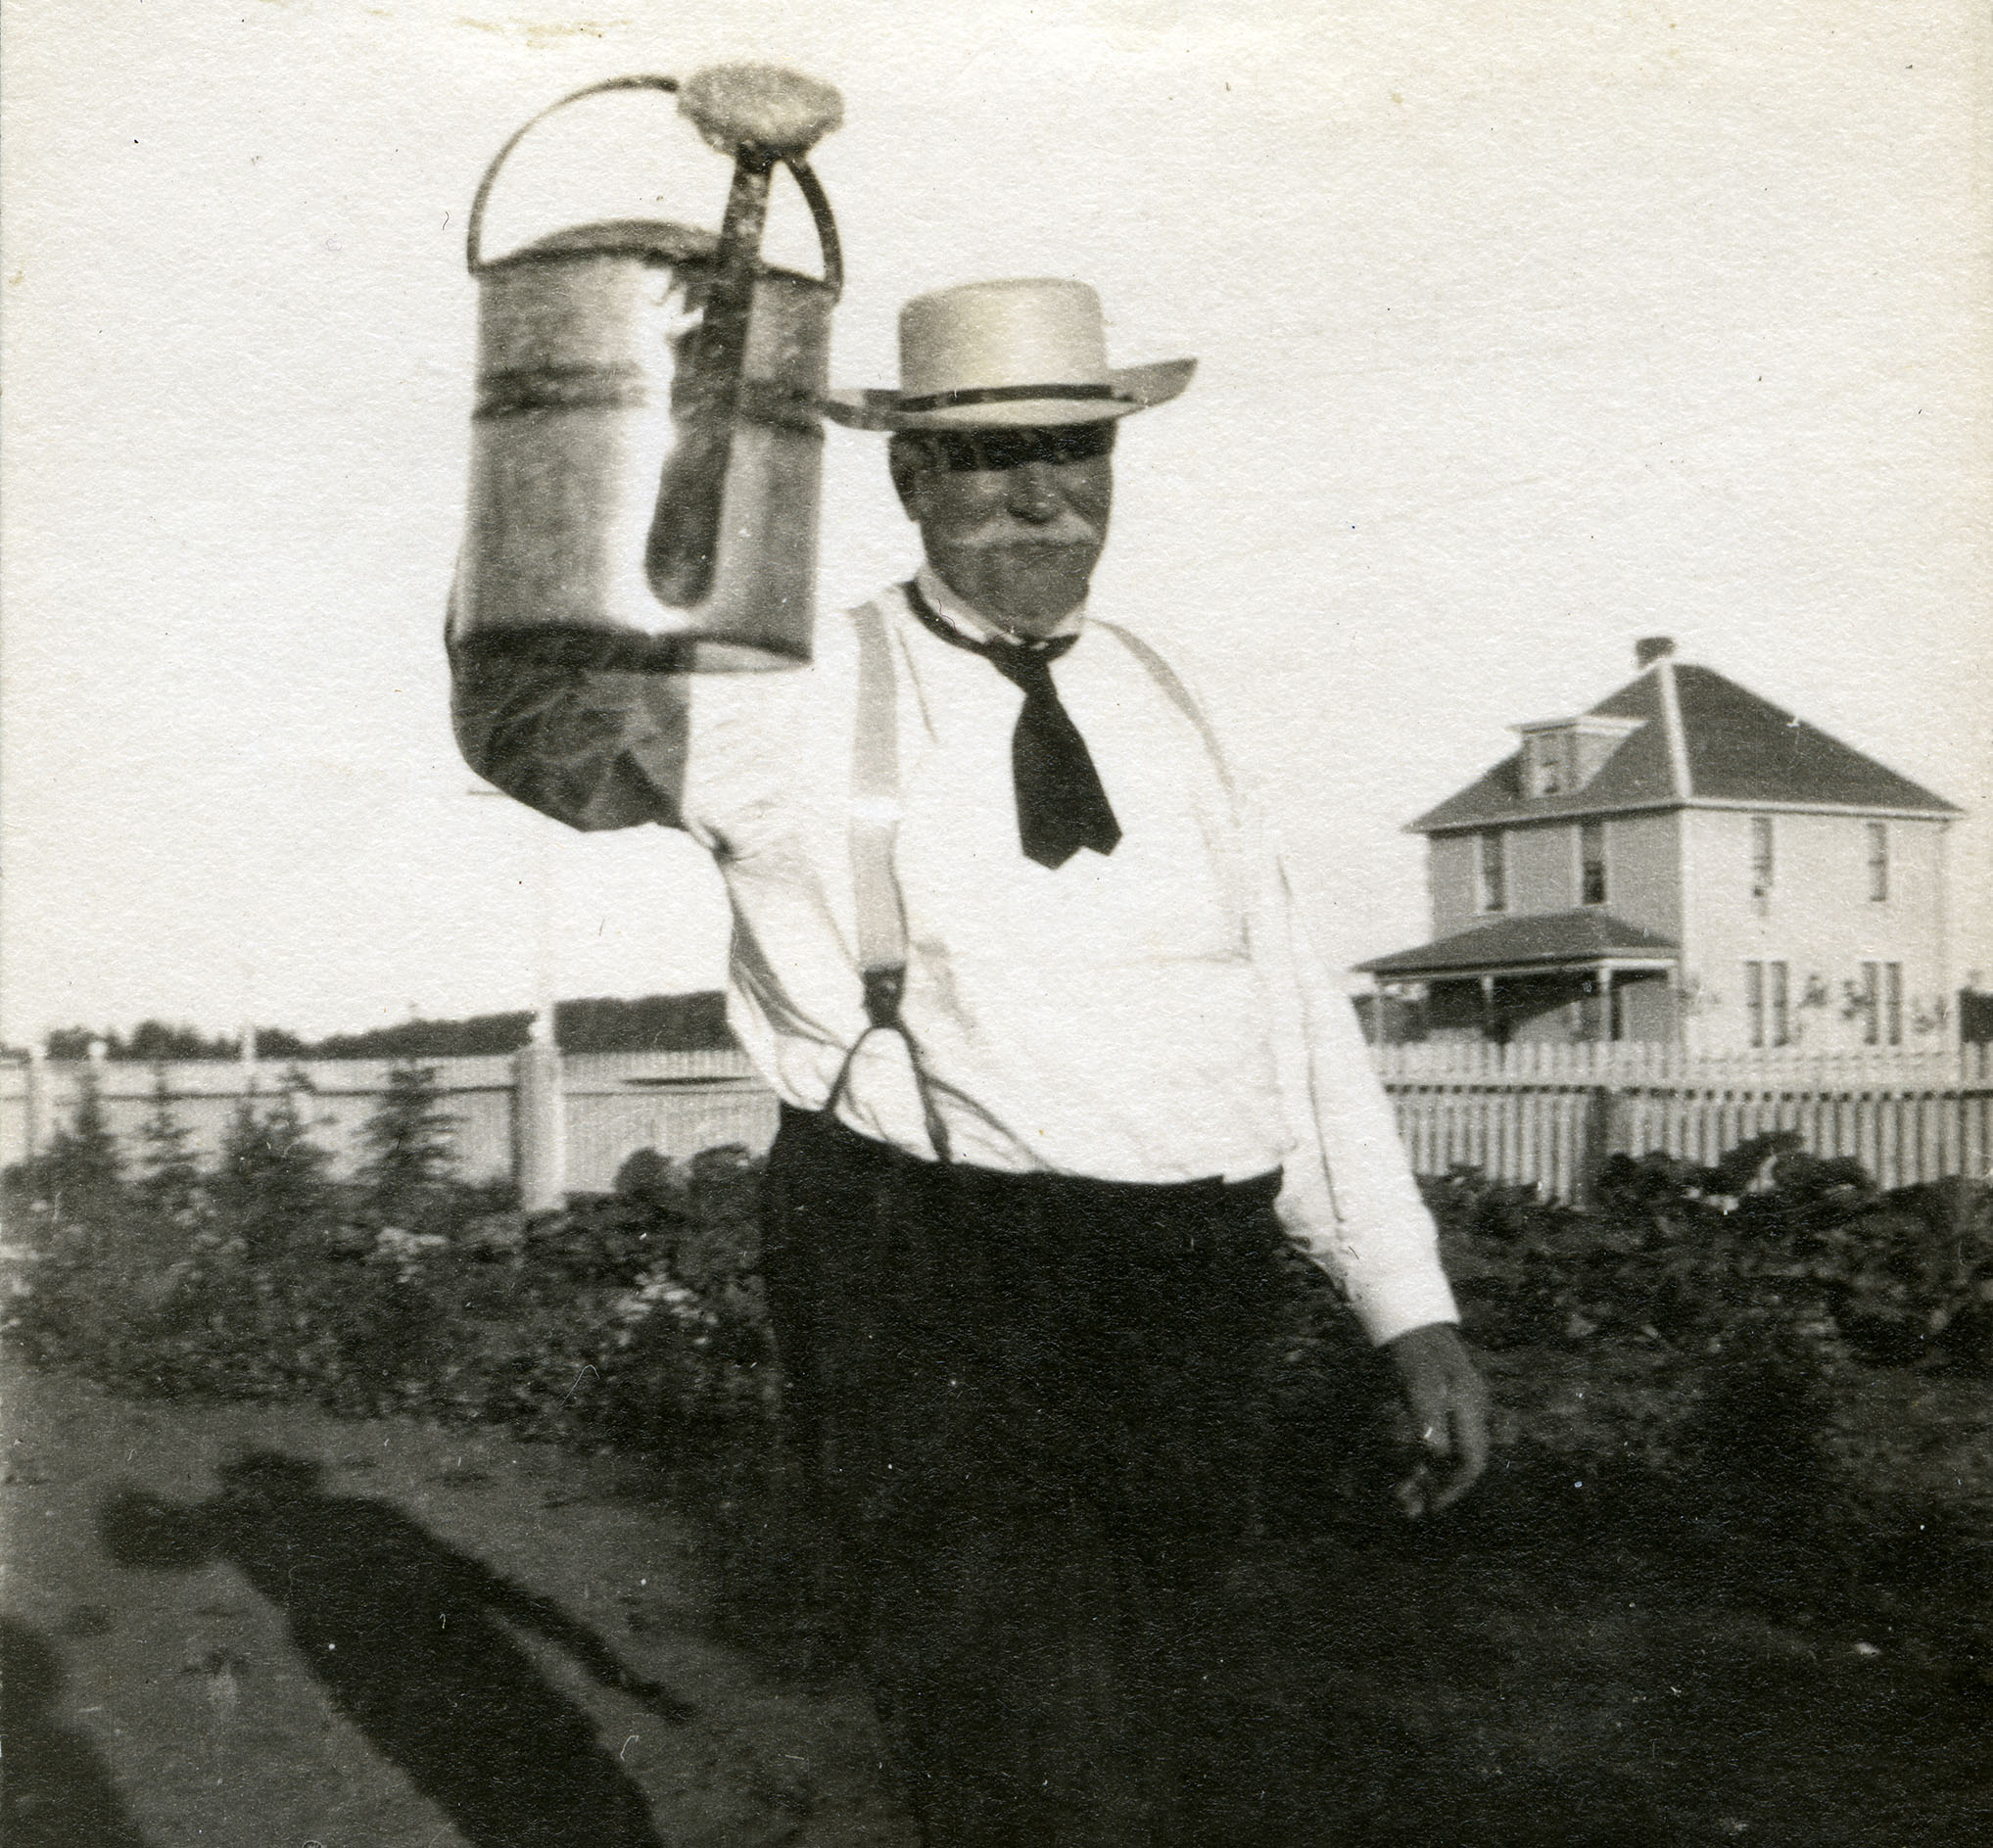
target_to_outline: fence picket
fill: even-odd
[[[1993,1047],[1979,1045],[1933,1051],[1880,1049],[1825,1054],[1795,1049],[1685,1058],[1668,1048],[1632,1044],[1418,1044],[1373,1049],[1377,1069],[1393,1102],[1416,1172],[1439,1175],[1455,1166],[1474,1166],[1495,1179],[1538,1186],[1556,1200],[1582,1201],[1593,1163],[1605,1153],[1659,1150],[1707,1167],[1748,1138],[1791,1129],[1816,1156],[1855,1158],[1885,1189],[1958,1174],[1993,1179]]]
[[[727,1142],[765,1150],[776,1129],[776,1101],[738,1051],[567,1056],[562,1063],[568,1187],[579,1192],[608,1191],[624,1159],[641,1147],[678,1160]],[[190,1150],[206,1161],[215,1157],[232,1114],[252,1088],[265,1100],[275,1098],[294,1069],[308,1081],[298,1095],[310,1135],[331,1154],[333,1174],[349,1175],[365,1154],[359,1132],[386,1091],[392,1061],[275,1062],[252,1073],[231,1062],[171,1062],[164,1066],[173,1118],[190,1131]],[[512,1057],[417,1060],[436,1072],[443,1108],[451,1116],[459,1171],[468,1180],[514,1177],[520,1140]],[[129,1154],[156,1106],[154,1065],[107,1061],[94,1066],[108,1125]],[[18,1162],[27,1155],[25,1067],[0,1065],[0,1166]],[[78,1061],[50,1061],[45,1066],[50,1127],[70,1120],[86,1065]]]
[[[1794,1128],[1814,1155],[1856,1158],[1884,1188],[1955,1175],[1993,1180],[1993,1046],[1833,1054],[1781,1051],[1685,1059],[1668,1048],[1637,1044],[1511,1045],[1427,1043],[1371,1049],[1415,1172],[1438,1176],[1462,1166],[1578,1203],[1604,1154],[1663,1151],[1706,1166],[1749,1136]],[[631,1151],[645,1146],[678,1158],[723,1141],[763,1149],[774,1134],[775,1102],[739,1053],[730,1052],[568,1056],[563,1065],[569,1186],[585,1192],[606,1188]],[[467,1177],[506,1174],[518,1142],[512,1060],[504,1058],[433,1060]],[[359,1155],[357,1132],[385,1090],[389,1061],[316,1061],[303,1066],[310,1085],[307,1115],[344,1172]],[[47,1061],[39,1080],[40,1111],[31,1110],[25,1067],[0,1064],[0,1166],[22,1161],[36,1114],[50,1126],[69,1119],[84,1064]],[[250,1079],[233,1064],[201,1061],[165,1066],[175,1114],[193,1132],[196,1150],[212,1155]],[[153,1111],[154,1066],[119,1063],[95,1067],[112,1130],[129,1141]],[[253,1079],[265,1097],[281,1089],[285,1068],[269,1066]]]

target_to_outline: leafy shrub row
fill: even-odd
[[[1874,1364],[1993,1371],[1993,1190],[1956,1178],[1880,1193],[1857,1162],[1810,1156],[1795,1135],[1783,1131],[1744,1143],[1710,1169],[1662,1154],[1609,1157],[1594,1184],[1594,1208],[1582,1212],[1545,1204],[1530,1189],[1495,1183],[1467,1168],[1424,1186],[1448,1247],[1449,1266],[1480,1341],[1493,1348],[1646,1342],[1692,1354],[1773,1346],[1829,1360],[1851,1356]]]
[[[497,1421],[534,1435],[629,1447],[677,1466],[720,1504],[752,1505],[777,1466],[774,1371],[757,1268],[757,1163],[738,1149],[712,1150],[685,1163],[634,1158],[617,1192],[528,1219],[502,1191],[456,1181],[432,1073],[405,1066],[367,1134],[368,1159],[351,1183],[330,1183],[297,1091],[244,1109],[213,1169],[190,1160],[164,1099],[129,1173],[88,1098],[44,1161],[8,1176],[10,1218],[31,1249],[9,1317],[27,1352],[131,1393],[311,1399],[339,1412]],[[1613,1454],[1665,1474],[1772,1480],[1813,1467],[1836,1378],[1853,1361],[1993,1372],[1993,1191],[1955,1181],[1880,1195],[1858,1166],[1811,1159],[1790,1136],[1746,1143],[1710,1170],[1658,1155],[1614,1159],[1598,1176],[1593,1207],[1578,1212],[1463,1169],[1426,1186],[1472,1338],[1497,1355],[1529,1356],[1518,1377],[1536,1396],[1524,1435],[1560,1455]],[[1320,1278],[1297,1259],[1288,1336],[1268,1375],[1286,1455],[1343,1445],[1359,1352]],[[1571,1386],[1572,1404],[1547,1412],[1552,1378]]]
[[[1697,1506],[1742,1501],[1760,1509],[1822,1510],[1853,1486],[1831,1478],[1836,1445],[1865,1395],[1858,1367],[1876,1365],[1982,1375],[1993,1372],[1993,1189],[1954,1180],[1880,1194],[1857,1164],[1809,1157],[1789,1135],[1747,1142],[1708,1170],[1660,1154],[1610,1159],[1597,1177],[1590,1209],[1576,1212],[1465,1169],[1425,1185],[1468,1327],[1507,1385],[1514,1434],[1523,1445],[1584,1467],[1571,1473],[1589,1482],[1627,1465],[1695,1486]]]
[[[529,1219],[514,1208],[511,1189],[459,1182],[431,1069],[403,1066],[363,1134],[368,1156],[351,1183],[327,1179],[328,1155],[309,1140],[308,1092],[294,1083],[273,1098],[244,1102],[212,1167],[193,1159],[164,1094],[130,1162],[109,1134],[90,1087],[44,1158],[6,1176],[11,1237],[32,1254],[14,1281],[9,1331],[30,1358],[75,1369],[114,1389],[140,1395],[308,1399],[339,1412],[499,1421],[535,1434],[626,1445],[730,1477],[769,1450],[772,1387],[755,1262],[756,1164],[738,1148],[710,1151],[686,1163],[633,1161],[623,1191]]]

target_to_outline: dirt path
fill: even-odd
[[[76,1383],[15,1374],[0,1521],[4,1521],[14,1708],[9,1727],[10,1848],[403,1848],[495,1842],[537,1801],[575,1817],[575,1848],[665,1842],[689,1848],[906,1848],[911,1839],[880,1784],[866,1703],[848,1686],[814,1692],[771,1684],[711,1631],[711,1590],[685,1527],[658,1499],[658,1484],[629,1466],[488,1435],[397,1422],[345,1422],[292,1407],[130,1404]],[[157,1569],[127,1569],[108,1556],[100,1526],[108,1497],[122,1485],[161,1498],[123,1542],[162,1555]],[[465,1760],[517,1777],[502,1808],[460,1833],[448,1815]],[[261,1500],[217,1502],[216,1465],[254,1446],[297,1461],[264,1465]],[[667,1701],[602,1686],[590,1632],[631,1670],[695,1709],[682,1725],[661,1712]]]

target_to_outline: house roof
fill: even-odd
[[[1602,911],[1590,908],[1552,915],[1506,918],[1476,925],[1437,941],[1356,965],[1358,971],[1376,975],[1406,977],[1483,972],[1536,966],[1547,969],[1574,964],[1589,967],[1612,960],[1673,962],[1679,945]]]
[[[1520,750],[1411,824],[1412,830],[1429,833],[1488,825],[1709,802],[1816,807],[1940,816],[1962,813],[1956,806],[1712,670],[1663,657],[1590,710],[1595,715],[1641,721],[1584,787],[1544,798],[1524,795]]]
[[[1961,813],[1953,804],[1709,669],[1684,664],[1674,670],[1694,797],[1698,798],[1807,803]]]

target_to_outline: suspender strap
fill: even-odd
[[[877,603],[866,603],[852,612],[857,638],[857,690],[849,829],[849,847],[855,893],[857,945],[868,1028],[898,1031],[906,1042],[930,1140],[939,1161],[950,1160],[947,1137],[914,1045],[899,1017],[906,976],[906,925],[894,861],[897,830],[902,812],[896,681],[887,627]],[[1145,641],[1116,624],[1100,622],[1120,640],[1200,734],[1229,800],[1236,805],[1237,793],[1226,760],[1208,718],[1168,663]],[[835,1109],[859,1047],[855,1044],[844,1061],[827,1108]]]
[[[868,1019],[873,1026],[896,1026],[905,970],[906,932],[893,860],[901,807],[895,677],[886,628],[877,605],[867,604],[854,611],[858,647],[858,678],[849,833],[856,901],[857,942]]]
[[[1253,877],[1239,844],[1242,830],[1249,833],[1255,825],[1251,807],[1246,803],[1215,732],[1204,710],[1165,659],[1141,638],[1116,624],[1101,620],[1097,626],[1112,633],[1146,670],[1156,685],[1196,730],[1213,768],[1234,825],[1215,846],[1222,878],[1242,919],[1252,915]]]
[[[1171,667],[1148,642],[1117,624],[1098,619],[1097,626],[1115,635],[1152,677],[1163,692],[1197,730],[1228,798],[1236,804],[1237,790],[1230,770],[1216,735],[1206,714]]]
[[[849,846],[854,884],[857,941],[868,1031],[882,1029],[898,1032],[906,1045],[928,1134],[937,1161],[950,1161],[949,1141],[921,1063],[920,1051],[907,1033],[899,1012],[906,978],[907,930],[893,856],[901,811],[897,694],[890,640],[880,609],[871,602],[853,612],[858,645],[858,677],[849,830]],[[846,1056],[826,1109],[835,1110],[863,1037]]]

